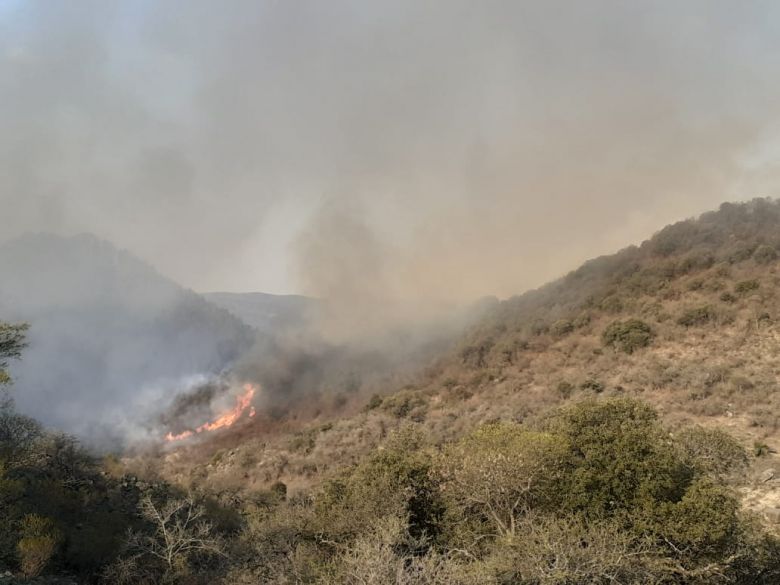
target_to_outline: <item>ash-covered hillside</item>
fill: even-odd
[[[0,245],[0,312],[5,320],[29,322],[29,346],[22,360],[11,369],[15,380],[14,396],[20,410],[50,425],[89,439],[124,436],[141,431],[140,425],[190,379],[215,374],[237,359],[253,342],[254,332],[238,318],[164,277],[142,261],[88,234],[70,238],[36,233]]]

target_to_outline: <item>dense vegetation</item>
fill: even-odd
[[[403,426],[367,457],[309,492],[289,496],[283,483],[225,503],[206,492],[184,494],[171,486],[113,478],[69,438],[44,432],[33,420],[15,413],[7,400],[0,411],[0,512],[5,529],[0,542],[0,561],[24,579],[55,572],[88,582],[123,583],[464,583],[773,583],[780,577],[780,542],[762,530],[756,519],[741,511],[733,484],[748,460],[743,448],[725,433],[692,428],[672,440],[650,406],[631,399],[588,400],[555,410],[531,424],[495,422],[482,425],[460,439],[434,448],[419,426]],[[23,327],[2,326],[2,359],[18,356],[24,344]]]

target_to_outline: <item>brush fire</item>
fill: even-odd
[[[199,426],[194,429],[184,431],[176,434],[169,431],[165,437],[165,441],[170,442],[180,441],[201,433],[214,431],[219,429],[231,427],[245,415],[250,418],[255,416],[255,409],[252,405],[252,401],[258,389],[256,385],[248,383],[243,386],[243,392],[236,397],[236,403],[234,407],[218,416],[214,419]]]

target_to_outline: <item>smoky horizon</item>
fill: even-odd
[[[161,273],[196,291],[254,291],[397,301],[461,302],[487,295],[506,297],[540,285],[588,259],[643,240],[665,224],[712,209],[723,201],[777,195],[778,106],[777,6],[767,2],[705,2],[673,3],[467,2],[333,3],[236,2],[227,7],[211,2],[58,3],[0,1],[0,177],[1,229],[5,240],[27,232],[92,233],[150,262]]]

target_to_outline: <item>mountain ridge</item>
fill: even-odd
[[[126,419],[128,415],[150,416],[147,410],[170,399],[167,395],[188,378],[218,374],[253,343],[253,331],[239,319],[165,277],[142,260],[90,234],[67,237],[50,234],[29,234],[0,244],[0,306],[4,319],[30,322],[29,347],[24,360],[14,365],[15,397],[20,409],[54,426],[88,439],[115,432],[113,427],[144,422]]]

